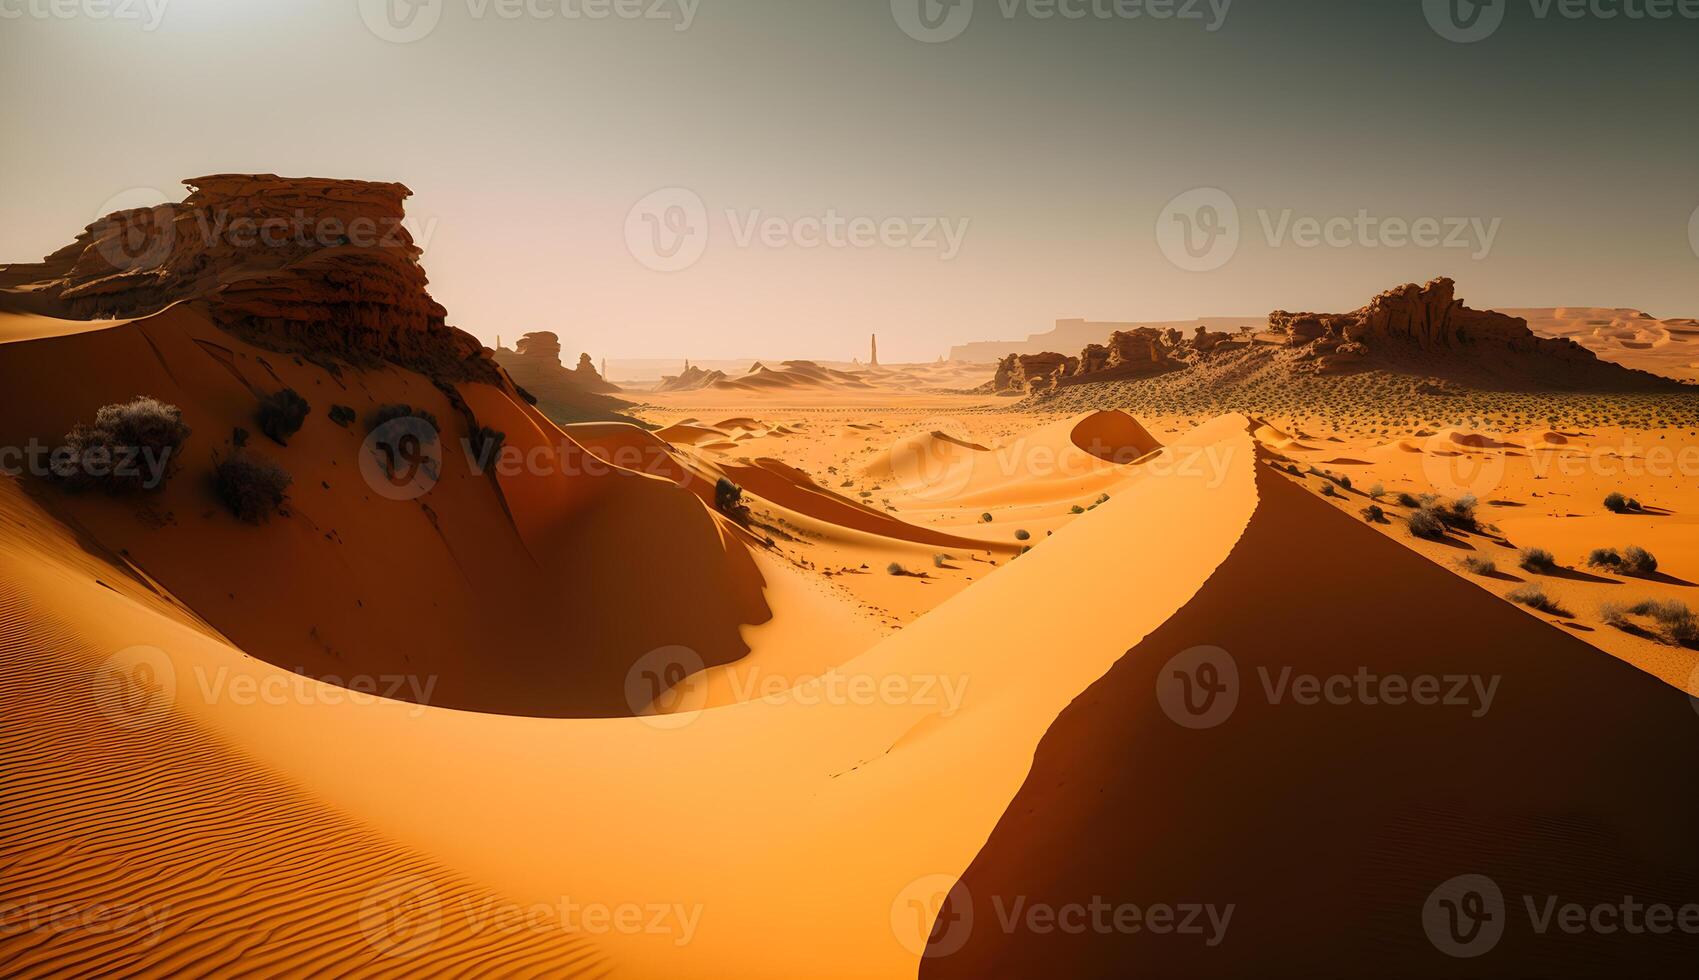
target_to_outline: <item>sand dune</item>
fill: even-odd
[[[10,650],[57,649],[80,672],[140,643],[160,652],[118,656],[119,677],[150,661],[176,679],[170,722],[231,747],[231,761],[211,770],[193,744],[157,738],[138,751],[166,772],[216,772],[228,811],[303,821],[240,772],[267,772],[372,835],[359,856],[431,854],[387,860],[405,886],[425,877],[420,911],[442,921],[417,963],[488,962],[463,895],[528,906],[560,899],[653,911],[660,928],[638,932],[532,929],[500,954],[548,973],[583,966],[624,975],[789,976],[804,958],[818,975],[849,976],[1148,969],[1165,974],[1238,973],[1269,961],[1420,974],[1438,966],[1420,930],[1422,904],[1435,885],[1459,873],[1488,873],[1510,890],[1686,896],[1699,881],[1699,855],[1683,842],[1695,790],[1662,776],[1682,762],[1693,710],[1685,696],[1501,602],[1300,490],[1260,461],[1251,420],[1233,415],[1178,435],[1143,466],[1105,464],[1120,477],[1113,499],[863,653],[836,664],[788,659],[798,640],[768,647],[774,669],[807,669],[795,685],[728,705],[729,665],[713,670],[722,706],[642,718],[568,720],[512,717],[328,695],[340,690],[297,677],[307,694],[260,704],[208,693],[203,677],[250,678],[259,686],[291,675],[243,653],[95,555],[76,559],[50,518],[12,491],[0,496],[10,521],[48,531],[5,539],[0,570],[22,598],[5,605]],[[300,874],[295,851],[244,850],[241,880],[288,891],[292,934],[203,902],[187,946],[79,941],[117,970],[165,966],[179,950],[242,948],[264,963],[334,956],[360,926],[348,903],[393,897],[394,877],[362,890],[371,872]],[[1485,715],[1266,702],[1254,668],[1284,665],[1306,672],[1487,673],[1502,679]],[[1230,942],[1204,951],[1147,935],[1066,936],[995,926],[1013,898],[1057,904],[1096,892],[1118,901],[1235,903]],[[1164,717],[1154,693],[1169,656],[1206,643],[1228,649],[1241,671],[1238,711],[1217,729],[1190,730]],[[83,854],[74,873],[52,839],[36,835],[7,852],[97,896],[123,890],[124,850]],[[85,717],[100,710],[97,685],[59,680],[9,688],[10,717]],[[1615,939],[1594,938],[1576,955],[1507,936],[1505,962],[1582,975],[1616,952]],[[959,904],[946,907],[940,934],[960,950],[924,958],[934,902],[960,878],[975,926],[955,932]],[[1476,624],[1449,649],[1414,631],[1384,630],[1416,610]],[[27,801],[53,798],[65,767],[13,766],[5,791]],[[857,676],[885,683],[933,682],[928,694],[860,701],[830,693]],[[148,782],[146,813],[194,806],[195,788],[169,780]],[[80,768],[81,795],[110,795],[134,767]],[[559,505],[514,494],[516,523],[529,540]],[[160,824],[122,811],[104,817],[111,840],[146,839]],[[351,757],[347,747],[389,743],[401,732],[407,746],[376,769]],[[1032,434],[1036,445],[1069,445],[1082,420],[1065,418]],[[1399,588],[1338,586],[1340,570],[1369,567]],[[198,882],[156,879],[155,901],[184,904]],[[651,439],[605,427],[601,447]],[[48,938],[30,956],[65,956],[65,939]],[[6,728],[9,760],[23,732]]]
[[[193,431],[175,474],[161,491],[130,503],[97,494],[45,493],[50,508],[134,562],[250,654],[313,675],[430,673],[436,702],[480,710],[559,715],[628,713],[625,674],[638,656],[669,642],[689,642],[709,662],[730,662],[748,652],[739,632],[770,617],[746,544],[719,525],[697,496],[661,478],[646,479],[596,460],[541,414],[491,385],[464,384],[455,389],[466,413],[423,376],[395,369],[335,374],[310,362],[250,346],[181,304],[164,313],[108,329],[7,345],[0,363],[0,382],[12,395],[0,423],[3,445],[55,444],[74,423],[91,419],[97,407],[148,392],[179,406]],[[313,406],[305,425],[284,447],[252,432],[250,450],[280,462],[293,475],[286,516],[255,529],[227,514],[210,484],[214,458],[231,453],[234,428],[255,429],[256,396],[286,387],[302,392]],[[380,489],[361,469],[366,421],[379,406],[395,402],[426,409],[441,423],[437,479]],[[506,434],[507,464],[479,473],[465,443],[472,419]],[[358,421],[344,429],[326,417],[338,402],[354,408]]]
[[[925,961],[921,976],[1106,975],[1131,964],[1164,976],[1240,975],[1280,962],[1283,972],[1502,976],[1507,968],[1545,976],[1590,976],[1619,958],[1676,971],[1690,960],[1688,940],[1616,934],[1541,938],[1514,924],[1493,956],[1467,964],[1439,954],[1423,934],[1422,904],[1439,884],[1462,874],[1485,874],[1502,886],[1513,917],[1522,894],[1598,902],[1612,896],[1690,896],[1699,885],[1699,849],[1684,830],[1699,790],[1667,773],[1699,761],[1689,698],[1442,571],[1265,470],[1258,470],[1258,512],[1228,558],[1194,599],[1073,703],[1048,732],[1024,786],[965,875],[946,922],[972,904],[972,928],[958,953]],[[1094,894],[1132,903],[1211,902],[1237,904],[1228,941],[1214,948],[1177,936],[1000,932],[994,902],[1060,906]],[[1496,677],[1498,699],[1479,718],[1462,708],[1272,703],[1258,671],[1350,676],[1363,667],[1380,674]],[[1227,650],[1238,670],[1238,709],[1218,727],[1192,731],[1169,720],[1153,698],[1170,658],[1202,644]],[[1314,588],[1346,567],[1369,568],[1397,589],[1363,587],[1324,600]],[[1414,616],[1446,616],[1471,627],[1439,645],[1427,631],[1381,628]],[[1272,644],[1270,635],[1302,637],[1302,642]]]
[[[597,945],[628,973],[784,975],[806,954],[824,975],[861,976],[913,973],[919,934],[893,935],[891,909],[925,875],[959,873],[1024,774],[1031,747],[1058,711],[1141,635],[1182,604],[1230,546],[1251,504],[1249,455],[1230,485],[1200,496],[1184,480],[1149,480],[1095,517],[1096,529],[1066,532],[843,668],[870,677],[966,679],[972,686],[946,718],[939,702],[922,697],[865,705],[799,696],[708,710],[669,730],[638,719],[572,722],[507,718],[396,704],[330,704],[310,698],[255,705],[200,699],[197,687],[179,684],[174,709],[394,838],[440,855],[456,870],[522,903],[568,893],[603,902],[670,901],[704,909],[692,942],[675,944],[676,934],[598,937]],[[163,617],[145,618],[128,599],[82,580],[56,599],[98,614],[89,643],[101,650],[120,637],[165,649],[178,678],[222,670],[265,678],[276,670]],[[1082,603],[1111,603],[1128,588],[1145,595],[1144,611],[1088,625],[1065,659],[1034,675],[1027,665],[1051,618]],[[1163,569],[1125,568],[1117,540],[1162,540],[1177,508],[1202,505],[1212,514]],[[408,733],[409,750],[381,770],[349,771],[344,750],[398,726]],[[520,853],[510,842],[531,837],[597,842],[594,848]],[[668,822],[681,807],[692,813],[693,834],[664,834],[642,814]],[[265,944],[243,921],[223,925],[230,941]],[[884,842],[876,848],[846,848],[846,834]],[[798,886],[824,875],[835,883],[826,891]],[[147,950],[131,947],[127,963],[147,962]],[[1104,574],[1057,575],[1069,566]],[[1015,603],[1032,615],[1005,618]],[[778,906],[758,896],[787,894]],[[960,643],[965,628],[981,639]],[[252,858],[257,867],[283,856]]]

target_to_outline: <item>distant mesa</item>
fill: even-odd
[[[1594,351],[1568,337],[1541,337],[1525,319],[1500,312],[1473,310],[1457,298],[1454,280],[1440,277],[1424,285],[1408,284],[1386,291],[1355,312],[1338,313],[1274,311],[1261,332],[1242,327],[1237,333],[1217,333],[1199,324],[1189,337],[1178,329],[1137,328],[1112,332],[1107,344],[1088,343],[1077,357],[1053,352],[1007,354],[999,363],[994,379],[980,390],[1005,395],[1045,395],[1073,385],[1147,377],[1209,365],[1223,367],[1246,359],[1296,375],[1342,375],[1371,370],[1426,374],[1466,384],[1580,390],[1647,391],[1670,390],[1680,387],[1671,379],[1601,360]]]
[[[1011,354],[1038,354],[1057,351],[1074,351],[1093,343],[1099,343],[1116,332],[1133,332],[1145,327],[1165,332],[1171,329],[1187,334],[1194,333],[1200,326],[1211,332],[1234,334],[1246,329],[1262,329],[1267,317],[1246,316],[1242,317],[1207,317],[1190,320],[1166,321],[1090,321],[1079,318],[1057,319],[1051,331],[1034,334],[1021,341],[981,341],[952,347],[947,360],[974,363],[998,362]]]

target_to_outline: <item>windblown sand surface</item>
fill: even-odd
[[[542,465],[478,474],[453,450],[423,497],[391,501],[360,475],[361,434],[325,419],[329,403],[424,405],[456,440],[468,427],[449,395],[398,369],[337,373],[235,342],[183,309],[101,331],[21,334],[0,351],[7,442],[54,437],[102,404],[147,391],[180,405],[194,431],[183,466],[161,493],[140,499],[68,494],[33,476],[0,482],[0,768],[0,907],[71,912],[13,917],[0,940],[0,972],[592,975],[646,976],[1239,974],[1285,963],[1307,972],[1422,974],[1458,967],[1423,935],[1423,903],[1448,878],[1489,874],[1514,905],[1524,893],[1689,903],[1699,896],[1694,789],[1696,653],[1607,625],[1594,608],[1611,597],[1689,600],[1699,576],[1699,479],[1672,460],[1668,474],[1605,468],[1693,444],[1689,432],[1628,427],[1400,429],[1299,418],[1006,411],[1007,403],[945,392],[682,393],[644,397],[650,430],[610,422],[560,427],[488,384],[457,387],[468,412]],[[206,472],[263,392],[286,384],[310,395],[314,415],[289,445],[255,444],[294,472],[287,513],[254,528],[220,511]],[[1650,969],[1692,962],[1693,938],[1539,937],[1521,923],[1478,965],[1481,974],[1587,975],[1624,961]],[[1055,909],[1100,898],[1113,903],[1231,903],[1231,926],[1216,946],[1182,935],[1058,932],[1007,918],[1012,901]],[[1276,702],[1262,680],[1283,670],[1319,675],[1469,676],[1493,687],[1490,706]],[[1163,705],[1174,656],[1219,647],[1238,672],[1237,708],[1213,726],[1191,727]],[[1485,528],[1432,543],[1408,538],[1397,493],[1475,494]],[[1502,598],[1531,577],[1511,557],[1523,546],[1549,547],[1569,570],[1539,577],[1570,614],[1530,612]],[[1658,578],[1595,574],[1577,566],[1587,548],[1633,542],[1660,554]],[[353,676],[429,680],[432,690],[348,691]],[[1504,577],[1469,576],[1454,558],[1493,555]],[[1601,510],[1613,488],[1644,502],[1634,516]],[[716,504],[722,478],[742,488],[741,513]],[[1361,517],[1377,482],[1388,524]]]

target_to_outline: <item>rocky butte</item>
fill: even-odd
[[[37,263],[0,266],[0,287],[28,287],[30,306],[38,312],[80,318],[132,318],[154,313],[174,302],[196,301],[218,325],[263,346],[320,357],[338,357],[356,364],[390,361],[442,380],[497,380],[500,374],[477,339],[445,323],[446,311],[430,297],[418,247],[402,223],[408,188],[401,184],[320,178],[286,178],[271,174],[222,174],[186,179],[190,192],[183,202],[115,212],[92,223],[70,244]]]

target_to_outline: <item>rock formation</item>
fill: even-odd
[[[708,371],[698,367],[687,366],[681,375],[665,376],[655,390],[659,392],[684,392],[700,390],[727,378],[723,371]]]
[[[1215,350],[1228,335],[1210,333],[1200,325],[1194,338],[1186,339],[1178,329],[1161,330],[1148,327],[1112,332],[1106,344],[1088,344],[1076,358],[1054,353],[1007,355],[999,364],[988,390],[994,393],[1034,394],[1076,384],[1150,376],[1182,368],[1189,359]]]
[[[581,353],[575,369],[567,369],[562,362],[562,348],[557,334],[546,331],[526,333],[516,343],[513,351],[498,350],[495,357],[519,385],[540,396],[557,385],[568,385],[586,393],[611,394],[621,391],[618,387],[604,380],[587,353]]]
[[[1078,367],[1079,359],[1052,352],[1036,354],[1011,354],[1000,361],[993,379],[989,384],[989,390],[994,393],[1030,394],[1051,389]]]
[[[1386,291],[1355,312],[1338,314],[1273,312],[1270,317],[1270,331],[1286,335],[1291,347],[1312,347],[1326,369],[1337,369],[1345,363],[1362,361],[1372,353],[1399,347],[1429,352],[1468,352],[1487,357],[1496,352],[1520,355],[1540,355],[1580,363],[1596,361],[1596,356],[1569,340],[1540,338],[1529,329],[1526,320],[1491,311],[1475,311],[1456,298],[1454,280],[1440,277],[1423,286],[1408,284]]]
[[[403,184],[270,175],[223,174],[187,179],[190,194],[184,202],[117,212],[95,221],[71,244],[38,263],[0,267],[0,286],[34,283],[34,299],[43,312],[83,319],[149,315],[177,301],[195,300],[217,324],[264,346],[363,363],[391,361],[441,379],[498,381],[499,375],[480,341],[445,323],[446,311],[428,295],[419,249],[402,223],[404,201],[411,193]]]

